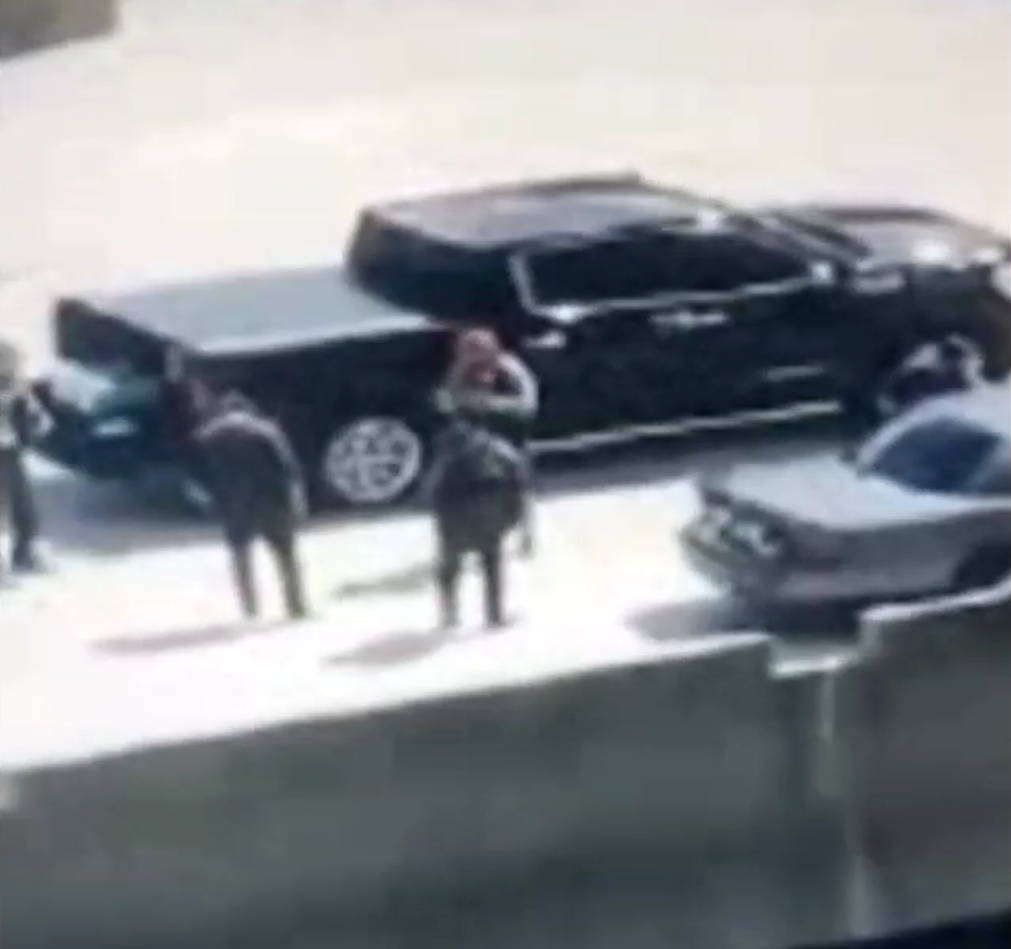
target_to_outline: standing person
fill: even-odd
[[[261,415],[246,398],[231,393],[218,400],[205,390],[194,388],[194,393],[205,421],[197,431],[196,439],[208,488],[228,546],[242,610],[250,620],[258,615],[259,603],[253,567],[253,548],[256,540],[264,540],[278,565],[286,609],[290,618],[301,619],[308,615],[297,547],[299,526],[307,512],[301,473],[290,444],[278,425]]]
[[[11,566],[16,571],[29,571],[41,568],[43,564],[39,549],[40,521],[32,483],[27,471],[26,456],[32,445],[46,434],[52,424],[48,414],[24,383],[21,374],[20,356],[14,347],[0,341],[0,508],[6,516],[11,534]]]
[[[528,488],[529,467],[522,455],[507,439],[493,433],[462,414],[456,414],[435,442],[435,459],[429,475],[428,492],[435,520],[437,547],[437,580],[442,627],[454,629],[459,623],[459,587],[464,559],[471,554],[477,557],[483,575],[485,620],[488,628],[500,628],[506,624],[504,608],[505,576],[502,552],[504,540],[521,517]]]
[[[538,382],[530,368],[516,355],[505,350],[493,330],[469,327],[456,337],[453,361],[446,379],[436,394],[436,404],[440,411],[450,415],[463,414],[477,421],[485,428],[505,438],[519,450],[529,467],[531,462],[528,443],[539,406]],[[524,556],[531,556],[535,548],[533,514],[529,492],[524,492],[523,507],[519,521],[521,552]]]

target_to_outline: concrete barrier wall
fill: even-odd
[[[0,829],[0,936],[6,949],[212,945],[277,946],[289,932],[315,928],[322,932],[410,915],[426,898],[436,906],[516,891],[522,881],[563,873],[591,876],[609,868],[663,866],[663,939],[712,946],[772,947],[841,938],[1011,904],[1008,761],[1011,658],[1007,653],[1006,604],[983,603],[962,611],[871,617],[865,660],[848,667],[773,676],[768,642],[752,637],[701,655],[414,707],[357,720],[313,722],[195,746],[156,750],[19,776],[18,804]],[[501,917],[511,924],[530,909],[525,904]]]
[[[606,672],[521,690],[469,697],[357,721],[312,723],[222,743],[144,753],[82,767],[37,773],[22,780],[20,809],[4,821],[1,872],[4,947],[87,945],[86,933],[105,949],[156,945],[158,934],[177,947],[212,933],[233,939],[236,924],[258,934],[319,916],[383,906],[401,895],[477,888],[560,861],[614,859],[667,847],[677,854],[701,914],[738,892],[766,893],[753,901],[765,915],[778,892],[783,914],[792,900],[783,879],[804,856],[789,833],[791,815],[800,812],[776,693],[769,680],[769,644],[758,639],[689,660]]]
[[[849,670],[841,712],[847,731],[848,775],[874,880],[876,914],[901,925],[920,926],[968,912],[989,912],[1006,908],[1011,900],[1011,592],[1005,587],[925,608],[887,608],[868,615],[865,634],[869,660]]]
[[[118,21],[118,0],[0,0],[0,60],[72,41],[106,36],[116,28]]]

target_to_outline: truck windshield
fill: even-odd
[[[966,492],[978,472],[1001,446],[1000,440],[989,431],[956,419],[936,418],[910,428],[858,461],[858,466],[862,471],[903,485],[914,490],[934,493],[955,494]]]

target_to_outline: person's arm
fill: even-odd
[[[267,423],[267,433],[278,464],[287,479],[293,483],[301,485],[303,478],[302,470],[290,441],[280,427],[273,423]]]
[[[186,469],[189,476],[194,478],[199,488],[206,492],[214,513],[220,513],[222,505],[221,500],[224,492],[227,488],[227,478],[224,472],[216,442],[219,432],[219,425],[214,421],[200,425],[193,433],[191,443],[192,451],[189,455]]]
[[[52,430],[54,423],[49,413],[30,390],[25,389],[18,395],[17,408],[19,416],[18,425],[21,430],[24,441],[30,445],[43,438]]]
[[[292,507],[297,518],[304,519],[308,516],[308,501],[303,471],[290,441],[284,432],[275,422],[265,423],[275,460],[290,488]]]
[[[500,368],[507,380],[509,393],[485,396],[483,400],[484,406],[489,410],[527,420],[534,418],[538,412],[539,395],[537,381],[533,372],[516,356],[509,354],[502,357]]]

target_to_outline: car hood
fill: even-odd
[[[857,471],[852,465],[837,457],[826,455],[776,464],[768,463],[741,466],[716,475],[703,477],[700,485],[707,497],[725,500],[740,508],[763,511],[777,518],[828,530],[874,530],[942,517],[963,507],[958,500],[909,491],[889,481]]]
[[[844,205],[814,204],[779,208],[774,212],[811,242],[819,243],[857,263],[865,262],[880,266],[897,265],[942,266],[958,267],[995,264],[1011,259],[1011,244],[1004,236],[985,228],[933,210],[901,206]]]

